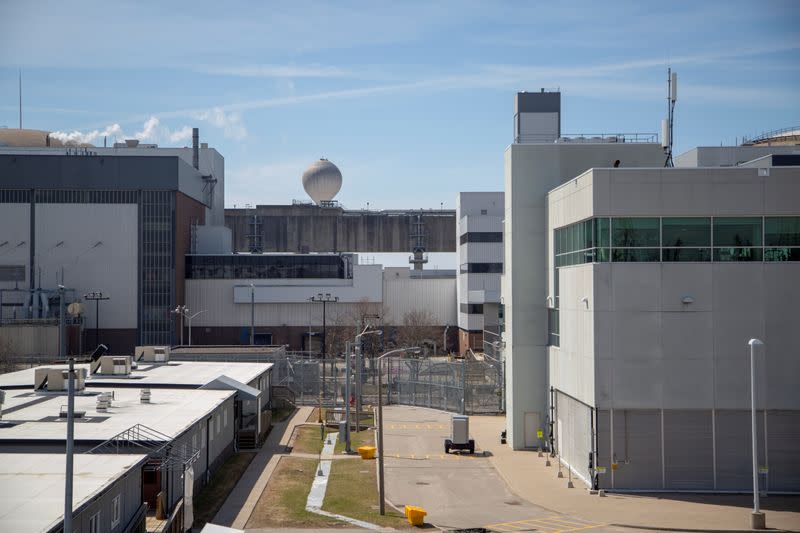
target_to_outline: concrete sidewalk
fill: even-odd
[[[551,510],[576,516],[589,521],[644,530],[695,531],[741,531],[749,529],[752,495],[676,494],[608,494],[605,498],[589,494],[584,483],[574,478],[575,489],[567,489],[567,473],[564,469],[564,478],[557,478],[558,461],[553,459],[551,467],[545,467],[546,456],[539,459],[537,452],[517,451],[499,443],[500,432],[505,428],[505,418],[501,416],[470,416],[470,431],[478,447],[491,453],[490,461],[511,488],[519,497]],[[768,528],[800,532],[800,497],[786,496],[769,496],[761,500]]]
[[[243,530],[281,456],[286,450],[295,427],[305,423],[312,411],[312,407],[300,407],[294,415],[288,420],[274,424],[272,429],[261,449],[256,455],[214,518],[212,523]]]

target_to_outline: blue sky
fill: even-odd
[[[665,72],[668,65],[680,74],[675,135],[677,153],[694,146],[733,143],[737,137],[800,124],[800,1],[732,2],[362,2],[77,2],[0,1],[0,126],[17,127],[17,69],[23,69],[25,126],[91,139],[102,146],[102,132],[126,138],[135,135],[163,145],[190,145],[189,127],[200,126],[202,138],[226,157],[226,198],[228,205],[250,203],[279,204],[306,198],[299,180],[303,169],[316,158],[325,156],[341,167],[345,182],[337,199],[350,208],[453,208],[458,190],[502,190],[503,151],[512,139],[513,95],[518,90],[562,88],[562,132],[657,132],[665,112]]]

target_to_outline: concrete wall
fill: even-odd
[[[675,167],[726,167],[735,166],[748,161],[771,154],[800,154],[800,146],[721,146],[719,147],[697,147],[677,156],[675,162]]]
[[[260,230],[262,252],[368,252],[375,253],[410,252],[410,230],[417,215],[421,215],[426,237],[426,251],[431,252],[456,252],[455,214],[452,210],[434,211],[346,211],[340,208],[323,208],[313,205],[293,205],[275,206],[261,205],[253,209],[225,209],[225,225],[232,229],[235,251],[250,251],[250,241],[247,237],[251,232],[253,214],[257,217]]]
[[[502,296],[505,308],[507,375],[506,403],[509,444],[515,448],[523,448],[526,414],[529,424],[543,427],[547,406],[547,337],[548,251],[546,193],[592,167],[610,167],[618,159],[622,167],[663,166],[663,151],[658,144],[587,144],[513,144],[505,151],[505,254]]]

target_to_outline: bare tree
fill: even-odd
[[[0,336],[0,373],[7,373],[16,370],[16,364],[14,360],[14,347],[11,341]]]
[[[427,310],[416,309],[406,313],[403,317],[402,326],[398,327],[397,336],[399,344],[403,346],[416,346],[424,349],[426,345],[436,343],[439,336],[439,330],[435,324],[435,319],[434,314]]]

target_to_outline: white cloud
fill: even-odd
[[[242,121],[240,112],[226,112],[222,107],[216,107],[209,110],[203,111],[195,111],[190,114],[194,119],[204,121],[214,127],[222,129],[225,137],[237,140],[241,140],[247,137],[248,132]]]
[[[303,77],[316,78],[340,77],[348,75],[348,72],[337,67],[313,65],[306,66],[263,64],[248,64],[250,65],[226,66],[207,66],[197,69],[208,74],[248,77],[279,78],[299,78]]]

